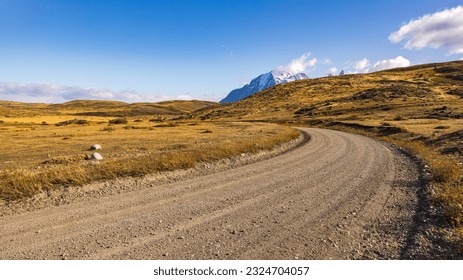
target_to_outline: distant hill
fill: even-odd
[[[215,102],[191,100],[193,101],[168,101],[153,103],[128,103],[116,101],[82,100],[76,100],[60,104],[27,103],[4,101],[0,101],[0,116],[8,116],[6,115],[17,116],[44,115],[64,115],[87,116],[97,116],[120,117],[136,116],[141,115],[181,115],[190,113],[196,110],[216,104]]]
[[[366,74],[345,75],[312,79],[306,79],[278,85],[259,92],[241,101],[203,109],[195,112],[194,116],[205,119],[232,119],[278,121],[328,120],[343,120],[366,116],[390,118],[400,117],[404,118],[457,117],[463,116],[463,109],[461,105],[463,100],[463,61],[421,65],[387,70]],[[429,111],[427,107],[432,107],[439,104],[447,104],[447,112],[452,105],[451,112],[444,114]]]
[[[309,78],[303,73],[292,74],[286,71],[280,70],[273,70],[273,71],[263,74],[254,79],[248,84],[247,84],[241,88],[233,90],[222,100],[221,99],[220,103],[236,102],[245,98],[257,92],[261,91],[270,87],[278,84],[282,84],[298,80],[307,79]]]

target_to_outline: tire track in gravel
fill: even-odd
[[[276,157],[217,173],[154,186],[120,194],[99,197],[86,201],[42,209],[27,213],[9,215],[0,218],[0,258],[5,259],[294,259],[313,259],[398,258],[413,227],[413,217],[417,208],[418,167],[392,148],[380,142],[361,136],[323,129],[303,128],[303,132],[310,135],[310,142]],[[378,221],[385,223],[377,228]]]

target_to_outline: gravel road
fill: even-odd
[[[129,190],[118,193],[103,194],[22,212],[3,213],[0,219],[0,259],[354,259],[427,257],[425,244],[416,245],[420,204],[420,194],[424,188],[417,165],[388,145],[365,137],[331,130],[304,128],[303,132],[310,140],[287,152],[272,158],[225,170],[156,184],[136,179],[117,181],[110,183],[130,185]]]

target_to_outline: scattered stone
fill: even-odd
[[[94,151],[97,150],[102,150],[102,149],[101,145],[97,144],[93,144],[90,148],[90,150]]]
[[[101,154],[97,153],[92,153],[91,158],[91,160],[103,160],[103,158]]]

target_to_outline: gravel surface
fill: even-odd
[[[331,130],[303,128],[304,138],[273,151],[255,156],[246,155],[212,164],[205,164],[195,169],[153,175],[142,178],[128,178],[92,184],[84,187],[41,194],[22,202],[0,205],[0,259],[371,259],[434,258],[445,257],[445,244],[436,245],[440,238],[432,227],[437,211],[429,204],[425,174],[416,162],[393,147],[366,137]]]

